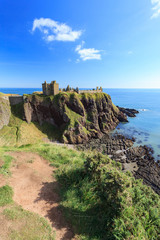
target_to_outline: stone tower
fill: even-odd
[[[43,94],[48,96],[51,95],[55,95],[59,93],[59,85],[60,84],[56,83],[56,81],[52,81],[50,84],[46,83],[46,81],[42,84]]]

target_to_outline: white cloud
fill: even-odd
[[[77,31],[73,31],[71,27],[64,23],[60,23],[49,18],[42,18],[38,19],[35,19],[33,22],[32,32],[33,32],[37,29],[38,29],[44,34],[43,38],[48,42],[55,41],[74,41],[80,37],[82,33],[82,31],[81,30]]]
[[[83,46],[85,42],[83,40],[82,43],[76,47],[75,51],[80,55],[80,58],[84,61],[93,59],[100,60],[101,60],[101,53],[100,55],[101,50],[97,50],[94,48],[83,48]]]
[[[151,20],[153,18],[157,18],[160,14],[160,0],[151,0],[151,4],[154,5],[152,9],[154,12],[152,16],[151,15]]]

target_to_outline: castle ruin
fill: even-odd
[[[56,83],[56,81],[52,81],[50,84],[46,83],[46,81],[42,84],[43,94],[48,96],[51,95],[55,95],[59,93],[59,85],[60,84]]]
[[[103,92],[102,86],[101,88],[97,87],[96,89],[88,90],[79,90],[78,86],[76,89],[72,88],[70,88],[69,84],[66,89],[64,88],[59,90],[59,84],[55,82],[57,81],[52,81],[50,84],[46,83],[46,81],[42,84],[43,94],[48,96],[53,95],[55,95],[59,93],[60,92],[77,92],[78,94],[87,93],[99,93]]]
[[[77,93],[79,94],[86,93],[102,93],[103,91],[102,87],[98,88],[97,86],[96,89],[88,90],[79,90],[79,88]]]

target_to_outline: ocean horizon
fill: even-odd
[[[120,123],[117,127],[114,132],[122,133],[126,136],[130,137],[134,137],[136,140],[135,145],[146,145],[152,147],[154,151],[155,160],[160,160],[160,102],[160,89],[138,88],[104,88],[103,91],[111,96],[112,100],[114,104],[121,107],[132,108],[138,109],[139,113],[136,118],[129,118],[129,123]],[[24,94],[30,94],[36,91],[42,91],[42,88],[0,88],[0,92],[7,93],[23,95]],[[90,89],[88,88],[79,88],[82,89]]]

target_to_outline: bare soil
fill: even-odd
[[[56,236],[55,239],[58,240],[71,240],[75,239],[74,234],[70,226],[65,220],[61,210],[59,206],[60,199],[57,190],[59,189],[59,185],[53,176],[55,169],[48,164],[49,163],[37,154],[33,153],[21,152],[13,152],[8,154],[12,155],[16,161],[14,161],[14,165],[11,169],[12,175],[10,178],[5,179],[0,176],[0,181],[3,185],[8,184],[13,188],[14,194],[13,200],[20,205],[25,209],[38,214],[44,217],[48,220],[51,225]]]

